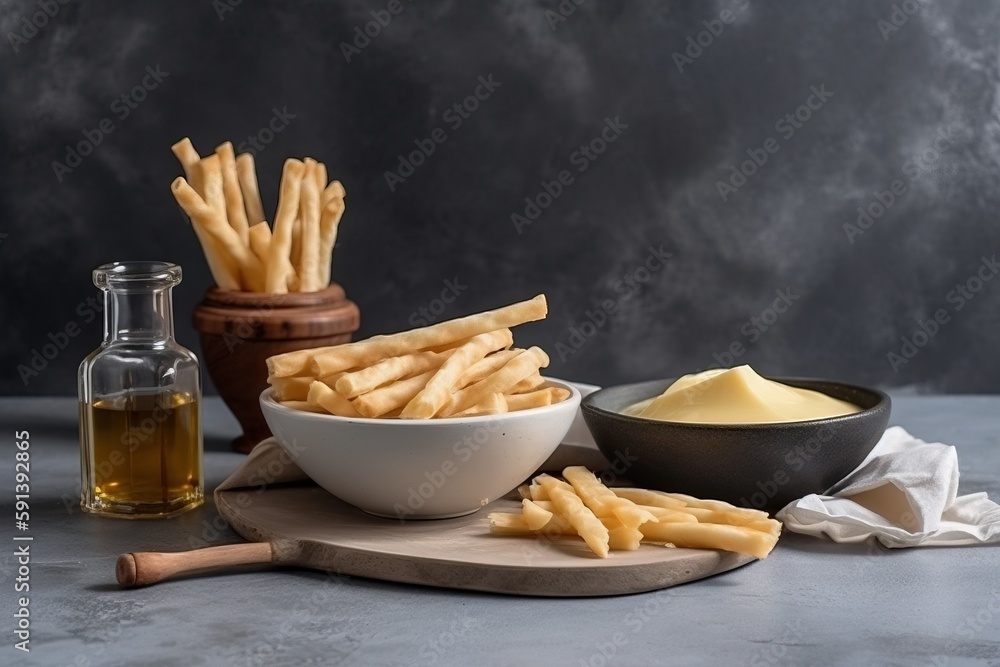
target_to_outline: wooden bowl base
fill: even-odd
[[[358,307],[346,298],[341,287],[332,285],[322,292],[276,295],[210,290],[194,312],[194,326],[200,332],[202,362],[218,392],[243,429],[243,434],[231,443],[235,451],[249,453],[254,446],[271,435],[259,405],[259,396],[267,386],[266,359],[271,356],[296,350],[347,343],[361,322]]]

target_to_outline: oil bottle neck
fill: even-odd
[[[165,342],[173,339],[174,333],[171,287],[131,289],[112,288],[105,291],[105,342]]]

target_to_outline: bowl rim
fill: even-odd
[[[426,419],[407,419],[352,417],[308,412],[281,405],[273,396],[271,385],[263,390],[259,397],[259,402],[262,410],[270,410],[292,414],[302,418],[331,423],[348,423],[388,425],[403,425],[417,427],[430,427],[431,425],[476,423],[537,414],[549,410],[565,409],[571,404],[573,410],[579,409],[583,394],[571,383],[560,379],[542,376],[546,386],[556,386],[571,391],[570,397],[558,403],[505,413],[459,417],[449,417]]]
[[[722,423],[684,422],[646,418],[612,411],[594,405],[594,399],[607,390],[619,389],[639,385],[659,383],[678,379],[682,376],[678,376],[610,386],[603,388],[588,395],[581,400],[580,409],[584,414],[593,413],[605,418],[609,418],[633,424],[661,424],[667,427],[697,430],[745,430],[749,431],[772,430],[791,430],[805,426],[811,427],[845,423],[865,419],[885,409],[891,409],[891,397],[886,393],[878,389],[826,378],[811,378],[795,376],[763,376],[767,379],[783,383],[823,384],[834,385],[874,395],[879,401],[871,407],[849,414],[816,419],[785,422],[747,423]]]

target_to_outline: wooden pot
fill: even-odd
[[[260,409],[258,397],[267,386],[266,358],[289,351],[349,342],[360,324],[360,313],[356,304],[346,298],[343,288],[335,283],[322,291],[307,293],[268,294],[210,289],[194,311],[193,322],[200,335],[203,367],[207,370],[217,390],[242,427],[244,433],[231,443],[234,450],[247,453],[258,443],[271,435]]]

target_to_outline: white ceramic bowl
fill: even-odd
[[[551,455],[571,427],[582,397],[574,386],[550,379],[547,385],[567,388],[572,395],[562,403],[499,415],[421,420],[351,418],[305,412],[281,406],[266,389],[259,398],[263,414],[275,438],[301,469],[320,486],[341,499],[369,513],[393,519],[428,519],[456,517],[474,512],[486,504],[506,494],[530,476]]]

